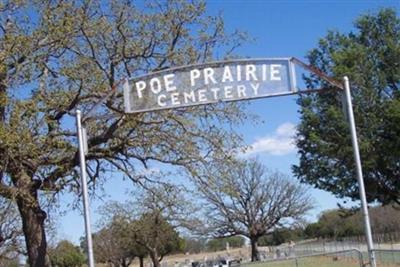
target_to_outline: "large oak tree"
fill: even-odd
[[[294,180],[279,172],[271,172],[257,160],[253,159],[240,162],[234,162],[234,165],[225,162],[218,164],[213,168],[209,168],[208,173],[198,184],[198,190],[205,201],[204,206],[206,210],[205,220],[206,230],[210,232],[217,237],[222,237],[240,235],[249,237],[251,245],[251,261],[259,261],[259,255],[257,247],[258,240],[263,236],[280,227],[293,225],[303,220],[303,216],[312,208],[312,201],[307,192],[307,188],[301,185]]]
[[[77,166],[79,162],[75,129],[73,125],[73,113],[78,107],[85,113],[124,78],[184,64],[204,62],[214,57],[217,47],[219,54],[226,50],[226,46],[235,47],[240,43],[243,35],[226,36],[220,17],[206,16],[204,3],[180,1],[139,2],[137,6],[129,1],[4,1],[0,3],[0,195],[16,202],[21,217],[30,266],[49,266],[44,222],[47,216],[40,203],[41,196],[79,187]],[[213,157],[219,157],[232,150],[240,140],[227,129],[218,127],[222,123],[230,124],[241,121],[245,116],[237,104],[221,105],[221,104],[143,114],[124,115],[121,94],[117,91],[85,121],[89,136],[88,145],[87,170],[91,185],[108,176],[110,171],[117,170],[139,184],[144,177],[137,172],[139,164],[146,166],[150,160],[185,167],[193,176],[197,173],[192,164],[204,164]]]

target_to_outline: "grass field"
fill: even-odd
[[[319,256],[317,257],[311,257],[299,258],[297,261],[297,266],[294,259],[288,260],[277,261],[269,262],[265,262],[243,265],[241,266],[248,267],[361,267],[360,261],[355,258],[341,257],[337,257]],[[378,258],[378,267],[400,267],[400,263],[395,263],[392,261],[388,262]]]
[[[375,256],[379,266],[400,266],[400,252],[399,250],[397,251],[377,251],[375,252]],[[367,255],[363,256],[366,258],[369,256]]]
[[[329,255],[322,255],[298,258],[296,265],[295,259],[287,260],[253,263],[242,263],[241,267],[323,267],[360,267],[359,258],[361,255],[355,250],[352,251],[342,252],[334,252]],[[180,266],[191,267],[191,261],[203,261],[206,259],[212,259],[220,257],[228,258],[240,258],[249,260],[250,252],[249,248],[243,248],[241,249],[232,249],[229,251],[208,252],[204,253],[187,255],[181,254],[167,256],[161,263],[161,267],[175,267]],[[400,250],[385,250],[380,251],[376,251],[376,256],[378,267],[400,267]],[[364,262],[368,262],[368,254],[362,251],[362,255]],[[145,259],[145,266],[147,267],[151,266],[150,259]],[[140,267],[137,260],[130,266],[135,267]],[[268,253],[269,259],[271,259],[275,255]],[[265,248],[264,251],[269,252]],[[303,254],[298,254],[299,256]]]
[[[297,266],[294,259],[290,260],[279,261],[271,262],[266,262],[254,264],[247,265],[246,267],[297,267],[295,266],[308,267],[360,267],[359,261],[351,259],[345,259],[329,257],[320,256],[318,257],[313,257],[301,258],[297,260]]]

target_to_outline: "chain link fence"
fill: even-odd
[[[353,236],[351,237],[345,237],[337,239],[319,239],[307,240],[296,243],[295,245],[285,244],[276,247],[270,248],[267,254],[271,257],[272,253],[274,258],[278,258],[282,255],[287,256],[300,256],[318,253],[325,253],[355,249],[364,252],[368,252],[367,244],[364,236]],[[375,234],[373,235],[374,247],[377,251],[394,250],[392,251],[400,250],[400,232],[391,232],[393,233]]]
[[[192,255],[188,256],[185,262],[169,262],[163,261],[160,267],[236,267],[238,262],[224,262],[219,259],[220,258],[241,260],[241,266],[250,267],[297,267],[301,266],[314,267],[340,267],[369,266],[368,250],[364,236],[343,237],[338,240],[320,239],[307,240],[296,243],[292,242],[275,247],[259,247],[261,262],[253,263],[250,262],[250,248],[241,250],[235,253],[223,253],[220,255],[208,255],[208,260],[203,259],[206,257],[196,258]],[[373,235],[375,256],[378,267],[400,267],[400,232]]]
[[[358,267],[369,266],[369,262],[368,253],[355,249],[348,250],[331,252],[317,253],[308,255],[296,256],[285,258],[284,257],[253,263],[244,263],[240,266],[251,267]],[[400,250],[388,250],[378,249],[374,250],[377,264],[378,267],[400,267]]]

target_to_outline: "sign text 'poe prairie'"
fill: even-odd
[[[253,59],[249,60],[241,60],[217,62],[199,65],[193,65],[156,72],[140,77],[126,81],[124,88],[124,93],[125,111],[129,113],[180,107],[214,103],[220,101],[232,101],[295,93],[295,88],[294,67],[289,59]]]

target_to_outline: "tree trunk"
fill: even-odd
[[[144,267],[144,257],[139,257],[139,267]]]
[[[160,267],[160,263],[158,253],[159,252],[155,249],[153,250],[149,253],[151,259],[153,263],[153,267]]]
[[[250,238],[251,246],[251,260],[252,262],[257,261],[259,261],[260,260],[259,255],[257,243],[258,241],[258,237],[252,237]]]
[[[49,258],[47,254],[47,244],[44,223],[47,215],[41,208],[38,200],[36,190],[35,192],[31,191],[29,198],[19,197],[17,199],[17,203],[19,211],[21,216],[23,229],[27,251],[28,257],[29,267],[50,267],[51,265]]]

